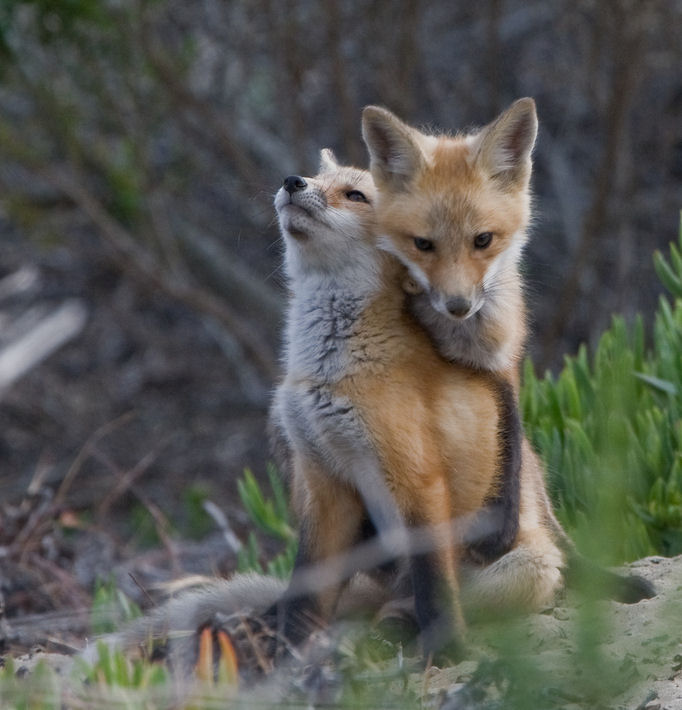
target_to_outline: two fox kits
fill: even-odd
[[[517,411],[518,367],[525,341],[525,313],[518,265],[530,216],[529,179],[537,122],[533,100],[523,98],[482,131],[453,138],[423,135],[384,109],[369,106],[363,113],[363,136],[370,152],[371,172],[339,166],[330,151],[322,151],[320,173],[314,178],[288,177],[274,200],[286,246],[285,262],[292,292],[285,345],[286,378],[277,390],[272,410],[277,429],[284,434],[292,469],[292,500],[300,521],[300,549],[290,587],[266,577],[246,576],[215,583],[175,601],[120,637],[126,643],[144,639],[144,633],[178,629],[178,619],[187,617],[189,631],[219,614],[280,608],[284,633],[293,641],[301,640],[311,617],[329,618],[345,583],[354,571],[343,553],[374,530],[396,555],[408,551],[414,607],[426,653],[461,641],[463,626],[460,598],[478,608],[537,607],[550,603],[559,585],[563,566],[581,561],[554,516],[545,489],[543,467],[523,435]],[[654,593],[644,580],[592,569],[614,599],[633,602]],[[323,561],[332,573],[325,583],[307,587],[305,569]],[[187,664],[192,643],[176,642],[177,657]],[[423,526],[429,540],[405,534]],[[373,597],[377,605],[387,600],[383,591]]]
[[[571,568],[586,568],[554,515],[545,488],[543,467],[522,432],[516,399],[526,328],[519,262],[530,217],[531,155],[538,127],[534,101],[524,98],[476,134],[451,138],[423,135],[383,109],[368,106],[363,113],[363,135],[370,154],[373,186],[364,172],[338,166],[330,152],[323,152],[320,174],[315,179],[287,178],[275,201],[287,247],[286,260],[293,294],[287,337],[286,377],[277,394],[274,408],[292,447],[294,500],[303,524],[297,568],[338,554],[361,537],[366,514],[379,534],[400,526],[431,525],[433,550],[428,554],[411,554],[411,568],[416,613],[426,651],[435,650],[449,637],[458,638],[461,628],[459,573],[465,567],[464,586],[480,607],[538,607],[551,601],[560,583],[565,551]],[[593,569],[609,595],[632,602],[654,593],[644,581]],[[332,586],[324,594],[285,604],[285,632],[292,632],[297,612],[330,615],[340,585]],[[466,516],[478,523],[464,533]],[[454,520],[460,523],[455,533],[448,525]]]
[[[301,521],[300,549],[291,589],[301,569],[320,561],[336,558],[362,538],[367,519],[380,534],[402,527],[427,526],[432,539],[428,550],[411,551],[410,560],[416,614],[426,652],[435,651],[451,640],[460,641],[463,624],[460,608],[458,566],[467,559],[467,529],[462,521],[471,521],[497,492],[508,455],[505,407],[510,399],[496,374],[449,363],[438,355],[427,335],[405,308],[404,269],[396,259],[376,248],[375,187],[368,172],[338,166],[329,152],[323,152],[320,174],[314,178],[288,177],[274,200],[286,244],[285,261],[292,291],[285,353],[286,375],[275,396],[274,413],[288,440],[292,456],[294,506]],[[539,473],[531,468],[521,477],[528,491],[512,545],[519,549],[515,558],[472,576],[478,594],[491,602],[542,604],[550,600],[559,583],[562,559],[543,517]],[[301,617],[331,615],[345,574],[339,568],[338,578],[321,593],[289,597],[284,603],[284,633],[295,639]]]

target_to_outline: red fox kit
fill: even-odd
[[[395,256],[406,268],[410,277],[404,285],[410,294],[410,309],[429,335],[440,353],[449,360],[481,370],[495,372],[518,393],[519,365],[525,344],[526,318],[519,264],[530,219],[530,197],[531,157],[538,125],[533,99],[520,99],[487,126],[471,134],[452,137],[427,135],[409,126],[387,110],[371,106],[364,108],[362,126],[363,136],[370,155],[371,171],[377,187],[376,212],[380,247]],[[518,513],[542,503],[545,522],[568,555],[569,567],[587,567],[554,516],[545,488],[541,463],[522,433],[514,394],[509,394],[508,429],[518,435],[508,444],[518,455],[515,466],[509,465],[495,497],[488,504],[502,511],[500,528],[483,549],[483,558],[492,559],[504,552],[516,529]],[[613,597],[631,602],[653,594],[653,589],[639,577],[623,578],[593,569]],[[531,486],[523,479],[533,475],[536,479]],[[534,499],[530,504],[527,497],[532,492]]]
[[[396,256],[406,267],[417,293],[410,303],[418,318],[436,341],[440,351],[449,358],[476,368],[504,372],[514,380],[525,343],[526,328],[522,286],[518,268],[530,217],[530,196],[531,154],[537,131],[537,121],[533,99],[521,99],[489,125],[475,134],[450,137],[426,135],[410,127],[388,111],[369,106],[363,112],[363,135],[371,157],[371,170],[378,189],[377,214],[381,247]]]
[[[412,295],[408,302],[411,311],[426,330],[440,354],[450,360],[472,368],[494,372],[506,383],[508,466],[493,499],[487,501],[486,514],[496,516],[495,532],[471,548],[486,563],[509,551],[518,530],[523,437],[516,400],[520,361],[525,343],[525,315],[521,281],[518,268],[530,214],[529,184],[531,169],[530,156],[538,129],[533,100],[520,100],[494,122],[474,135],[453,138],[428,136],[410,127],[386,110],[368,106],[363,113],[363,135],[370,154],[372,173],[379,192],[376,205],[380,247],[398,258],[410,275],[403,285]]]
[[[291,588],[296,588],[297,574],[306,566],[339,555],[361,539],[366,516],[380,534],[406,526],[432,526],[432,550],[410,555],[417,621],[427,653],[461,637],[463,623],[459,603],[458,564],[467,551],[463,534],[452,530],[451,521],[476,515],[499,486],[506,450],[499,379],[493,375],[446,362],[436,352],[425,332],[406,311],[401,283],[404,272],[398,261],[376,248],[375,187],[367,172],[338,166],[329,152],[323,152],[321,171],[316,178],[287,177],[274,202],[286,244],[285,261],[292,291],[285,349],[286,376],[275,397],[274,416],[285,433],[292,456],[294,505],[301,521],[300,548]],[[548,603],[559,583],[562,558],[538,509],[534,475],[530,472],[521,480],[530,486],[521,518],[523,525],[510,544],[533,542],[518,555],[532,559],[519,573],[502,565],[474,583],[492,581],[487,595],[541,603]],[[318,594],[284,596],[284,633],[293,639],[302,635],[298,622],[304,616],[330,617],[341,587],[340,581]]]

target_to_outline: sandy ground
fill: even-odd
[[[674,558],[650,557],[634,563],[628,569],[654,582],[657,592],[654,598],[630,605],[607,601],[589,602],[575,593],[568,593],[560,605],[541,613],[512,620],[507,627],[498,623],[471,628],[471,659],[450,668],[433,668],[413,675],[413,683],[422,699],[422,707],[440,710],[504,709],[504,693],[509,691],[509,677],[522,679],[520,693],[529,692],[529,698],[545,697],[547,708],[566,710],[682,710],[682,555]],[[16,666],[25,674],[42,658],[65,673],[72,662],[68,655],[38,653],[17,659]]]
[[[543,686],[549,696],[567,701],[557,706],[571,710],[594,708],[586,698],[607,696],[609,700],[604,707],[632,710],[682,710],[682,555],[674,558],[650,557],[631,564],[629,570],[652,581],[658,593],[654,598],[630,605],[607,601],[587,602],[570,593],[562,605],[517,621],[511,643],[519,644],[519,631],[526,642],[519,645],[517,656],[511,655],[518,671],[534,674],[533,682]],[[469,661],[454,667],[430,672],[429,692],[440,692],[443,710],[469,710],[480,706],[467,704],[481,659],[497,658],[496,651],[509,657],[509,637],[496,626],[472,631],[480,657],[477,662]],[[495,694],[489,686],[478,682],[480,692],[487,701]]]

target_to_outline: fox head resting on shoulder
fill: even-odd
[[[363,137],[370,153],[370,169],[379,193],[376,206],[381,248],[396,256],[407,268],[413,283],[406,282],[406,290],[422,294],[440,318],[441,331],[444,319],[461,326],[462,333],[453,331],[461,347],[467,347],[466,333],[471,336],[471,352],[453,353],[453,359],[462,359],[474,366],[502,370],[519,357],[525,335],[525,322],[518,266],[530,217],[530,196],[531,154],[538,129],[534,100],[527,98],[518,100],[497,119],[476,133],[452,137],[427,135],[411,127],[383,108],[368,106],[363,113]],[[422,321],[430,319],[421,309],[416,315]],[[515,331],[510,333],[509,317],[516,323]],[[474,333],[474,323],[485,326]]]

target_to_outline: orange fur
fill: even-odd
[[[446,317],[463,321],[476,319],[476,339],[484,354],[463,358],[467,365],[500,372],[518,384],[518,367],[526,338],[526,322],[521,283],[517,266],[530,216],[529,180],[531,171],[530,156],[537,125],[533,101],[526,99],[518,102],[494,122],[477,133],[452,137],[426,135],[404,124],[390,112],[374,107],[364,109],[363,133],[370,152],[372,174],[379,189],[376,210],[381,246],[399,259],[407,268],[411,277],[406,289],[410,294],[418,291],[417,285],[428,295],[434,308]],[[456,314],[447,308],[448,303],[463,299],[471,308]],[[476,236],[487,233],[492,234],[490,244],[481,248],[476,247]],[[428,241],[430,248],[426,250],[418,248],[415,238]]]
[[[357,321],[353,347],[364,348],[371,358],[366,366],[356,367],[331,388],[334,394],[351,400],[362,419],[383,466],[386,483],[409,526],[434,526],[433,544],[452,596],[453,614],[460,634],[464,626],[458,600],[457,562],[461,556],[459,540],[452,536],[451,523],[477,511],[496,486],[498,473],[497,406],[488,376],[446,363],[436,354],[426,336],[405,312],[397,272],[391,264],[391,278],[373,304]],[[310,559],[318,562],[339,556],[353,544],[365,513],[357,494],[310,458],[305,451],[294,450],[294,476],[295,504],[314,541]],[[329,618],[342,587],[338,586],[325,591],[318,599],[321,616]],[[380,343],[374,336],[381,333]]]

